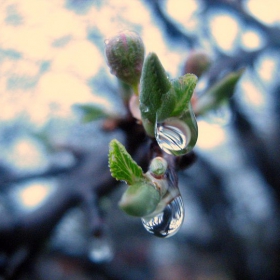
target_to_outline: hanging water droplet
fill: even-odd
[[[179,195],[166,204],[165,200],[163,201],[164,205],[161,205],[162,211],[158,212],[156,209],[154,216],[150,215],[141,219],[144,226],[147,231],[153,234],[158,237],[163,237],[161,238],[169,237],[175,234],[180,228],[183,222],[184,218],[184,207],[182,198],[180,194]]]
[[[166,153],[175,155],[176,156],[180,156],[185,154],[192,150],[196,143],[198,135],[198,130],[196,120],[190,103],[188,106],[188,110],[185,111],[184,114],[179,117],[172,117],[167,119],[162,122],[156,122],[155,133],[156,139],[161,149],[165,151]]]
[[[95,263],[100,263],[109,262],[113,257],[113,251],[111,247],[111,245],[109,241],[106,237],[102,236],[100,237],[93,237],[90,242],[89,247],[88,255],[90,260]]]
[[[187,122],[185,122],[177,118],[169,118],[163,122],[156,124],[156,129],[155,133],[157,142],[162,150],[169,154],[172,154],[176,156],[180,156],[185,154],[191,150],[194,146],[196,142],[198,136],[196,122],[194,126],[194,124]]]

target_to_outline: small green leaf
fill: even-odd
[[[179,77],[179,78],[172,81],[172,86],[176,94],[176,104],[174,109],[172,113],[172,116],[178,116],[182,114],[188,107],[188,103],[189,103],[193,94],[197,82],[197,78],[198,77],[193,74],[186,74],[186,75]]]
[[[161,105],[161,100],[162,96],[168,92],[171,87],[171,84],[163,67],[159,59],[155,53],[149,53],[147,57],[144,62],[140,84],[140,101],[141,105],[140,109],[143,118],[146,118],[154,124],[156,120],[156,113]]]
[[[239,79],[243,73],[243,71],[239,71],[237,72],[233,72],[229,74],[219,82],[209,89],[209,93],[214,95],[216,99],[216,100],[220,100],[226,98],[224,97],[229,98],[233,95],[235,88],[236,85]]]
[[[242,75],[244,71],[243,68],[242,70],[235,72],[233,72],[224,77],[222,80],[216,83],[200,97],[197,101],[194,109],[197,115],[198,114],[203,114],[210,110],[214,109],[220,106],[220,104],[227,101],[234,93],[236,85]]]
[[[144,178],[142,169],[137,164],[132,158],[125,148],[120,142],[115,139],[114,139],[110,142],[109,159],[109,165],[111,173],[111,174],[115,179],[120,180],[127,182],[127,184],[131,185],[143,179]]]
[[[119,203],[120,208],[129,215],[138,217],[142,217],[151,214],[156,208],[160,200],[160,195],[159,191],[155,186],[150,183],[144,182],[139,182],[130,186],[129,186],[123,195]]]
[[[104,110],[97,105],[93,104],[86,104],[82,105],[76,105],[75,107],[81,111],[83,116],[82,117],[82,121],[86,123],[89,122],[94,121],[98,119],[107,117],[108,115]]]

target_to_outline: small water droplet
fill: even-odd
[[[191,131],[188,125],[178,119],[173,118],[166,121],[162,123],[157,123],[156,128],[156,133],[155,131],[157,141],[161,149],[167,153],[172,154],[177,156],[182,155],[187,153],[188,149],[188,145],[191,139]]]
[[[95,263],[102,263],[111,261],[113,257],[113,250],[112,250],[110,242],[104,237],[95,237],[90,241],[88,255],[90,260]]]
[[[143,105],[142,106],[141,108],[144,113],[145,113],[149,112],[149,108],[147,106]]]
[[[143,225],[147,231],[155,235],[155,236],[164,238],[169,237],[175,234],[180,228],[183,222],[184,218],[184,207],[182,198],[180,194],[162,208],[164,209],[158,213],[158,210],[154,216],[148,216],[141,219]]]

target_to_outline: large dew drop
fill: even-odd
[[[165,151],[166,153],[176,155],[182,155],[186,153],[186,148],[189,141],[190,136],[189,138],[190,132],[187,126],[185,130],[185,131],[174,125],[170,125],[166,123],[159,123],[161,124],[157,124],[156,137],[158,143],[161,149]]]
[[[184,218],[184,207],[182,198],[180,194],[163,207],[162,211],[158,212],[153,216],[151,215],[147,217],[142,217],[142,223],[147,231],[155,235],[155,236],[164,238],[169,237],[175,234],[180,228],[183,222]]]
[[[156,139],[161,149],[167,153],[172,154],[176,156],[180,156],[185,154],[191,150],[195,144],[197,139],[197,129],[196,122],[190,118],[186,121],[178,118],[170,118],[162,122],[156,124],[155,133]]]

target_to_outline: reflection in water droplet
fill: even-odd
[[[186,111],[181,116],[177,117],[172,117],[168,118],[161,122],[156,121],[155,129],[155,133],[156,139],[161,149],[165,151],[166,153],[175,155],[176,156],[180,156],[185,154],[192,150],[196,143],[198,135],[198,129],[197,124],[193,110],[190,102]]]
[[[111,245],[107,239],[108,238],[102,237],[95,237],[90,241],[89,248],[89,254],[88,252],[89,258],[90,260],[95,263],[100,263],[109,262],[113,257],[113,252],[111,246]]]
[[[145,113],[149,112],[149,108],[147,106],[143,105],[142,104],[142,108],[141,108],[144,113]]]
[[[146,230],[156,236],[164,238],[169,237],[175,234],[180,228],[182,224],[184,217],[184,208],[183,201],[181,195],[179,195],[166,205],[166,203],[161,212],[156,211],[156,215],[152,216],[150,215],[141,219],[144,226]]]
[[[179,155],[184,154],[186,153],[186,149],[189,142],[191,133],[189,127],[186,125],[182,125],[180,121],[178,119],[178,125],[175,121],[173,125],[166,122],[165,123],[157,124],[156,134],[156,138],[159,145],[162,150],[169,154]]]

